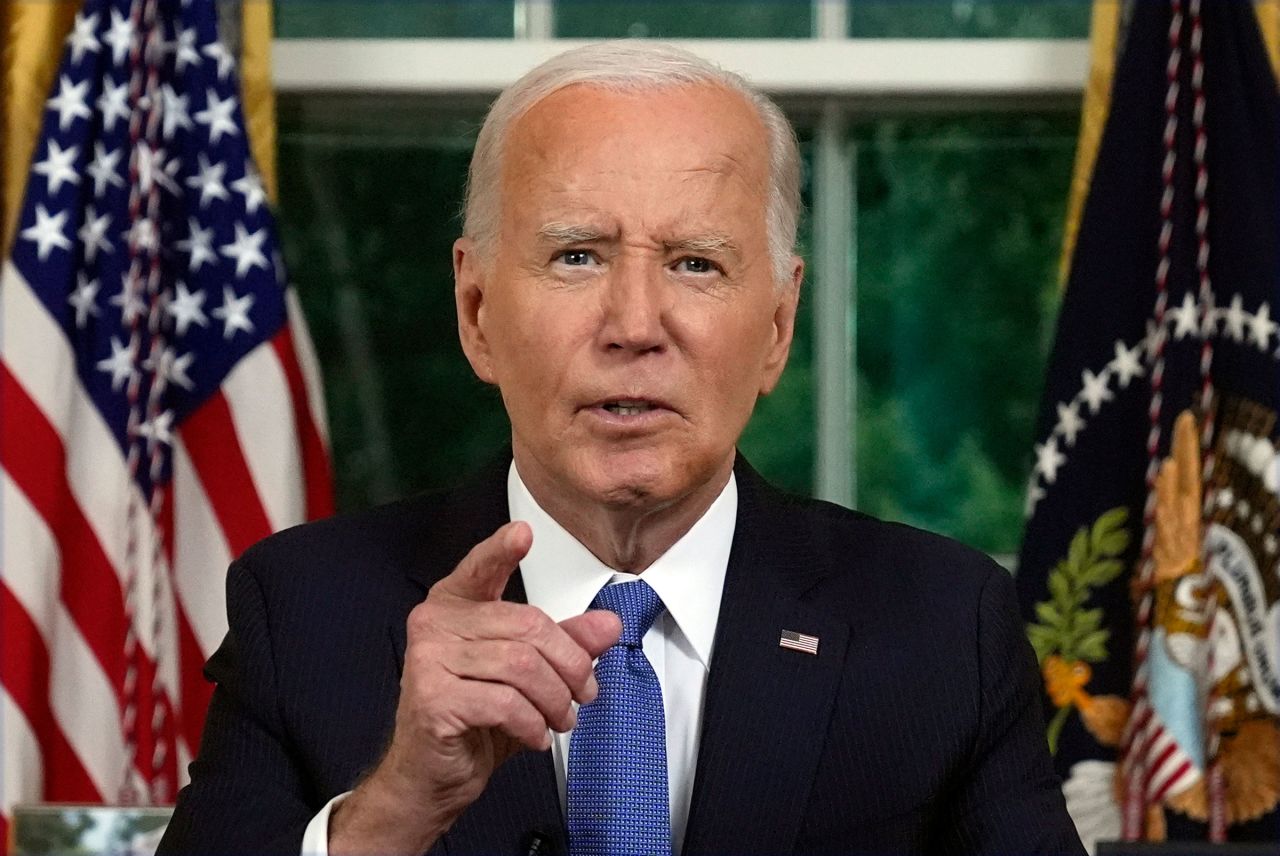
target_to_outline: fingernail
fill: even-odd
[[[594,700],[598,694],[599,690],[599,685],[596,677],[593,672],[589,677],[585,689],[584,696],[585,694],[584,702],[588,703]]]

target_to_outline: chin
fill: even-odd
[[[695,491],[716,473],[717,467],[709,462],[691,461],[671,450],[651,449],[616,450],[588,453],[575,468],[580,475],[585,493],[604,505],[620,509],[654,509],[673,503]]]

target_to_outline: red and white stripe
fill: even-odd
[[[290,306],[291,323],[239,363],[220,389],[178,428],[168,511],[154,518],[130,477],[125,456],[77,378],[73,352],[59,327],[14,266],[6,261],[0,280],[0,640],[0,834],[15,804],[48,801],[113,802],[126,782],[145,795],[157,775],[156,756],[180,783],[196,747],[211,689],[200,670],[227,630],[223,590],[226,565],[252,543],[281,528],[331,513],[330,473],[316,363],[294,299]],[[139,577],[132,602],[138,647],[132,679],[126,661],[128,567],[131,555]],[[131,678],[139,703],[136,752],[132,752],[122,726]]]

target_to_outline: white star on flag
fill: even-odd
[[[144,140],[137,144],[136,164],[140,189],[143,194],[150,193],[155,184],[175,194],[181,193],[173,178],[180,165],[177,159],[166,160],[166,151],[162,148],[152,149]]]
[[[43,205],[36,204],[36,223],[20,232],[20,237],[37,243],[37,256],[40,261],[45,261],[54,247],[68,251],[72,244],[63,231],[68,215],[64,210],[51,216]]]
[[[98,280],[89,280],[83,272],[77,275],[78,286],[68,297],[68,302],[75,310],[75,322],[78,329],[84,326],[89,316],[99,316],[99,309],[96,304],[96,299],[99,288]]]
[[[128,83],[115,84],[110,76],[105,76],[103,92],[97,99],[96,104],[102,114],[103,125],[108,132],[114,132],[117,119],[127,121],[130,117],[130,110],[127,102],[128,96]]]
[[[256,267],[265,270],[269,267],[261,248],[268,234],[265,227],[249,234],[241,222],[235,222],[235,241],[220,248],[220,252],[225,256],[236,261],[236,277],[241,280],[250,269]]]
[[[111,215],[107,212],[98,217],[94,208],[91,204],[86,209],[85,220],[77,234],[82,244],[86,261],[93,263],[99,250],[110,253],[114,248],[106,238],[106,234],[111,220]]]
[[[118,392],[123,384],[131,379],[134,371],[132,350],[121,343],[118,337],[112,336],[110,344],[112,351],[112,355],[95,363],[98,370],[112,374],[112,390]]]
[[[253,214],[257,212],[258,208],[266,199],[266,195],[259,174],[250,162],[246,167],[246,171],[243,177],[232,182],[231,187],[244,196],[245,206],[248,213]]]
[[[206,207],[211,198],[225,200],[229,199],[230,195],[223,182],[226,166],[222,163],[210,163],[204,152],[198,154],[198,174],[187,178],[186,185],[191,188],[200,190],[200,205],[202,209]]]
[[[109,150],[100,142],[95,142],[95,157],[86,170],[94,182],[94,194],[96,198],[103,195],[107,186],[125,187],[124,181],[116,171],[116,167],[122,155],[122,151],[118,149]]]
[[[138,251],[153,252],[159,247],[159,235],[154,221],[147,217],[142,217],[134,222],[126,234],[126,238],[130,247]]]
[[[1260,350],[1265,351],[1268,347],[1270,338],[1280,325],[1270,319],[1269,312],[1270,312],[1269,303],[1263,302],[1257,311],[1249,320],[1250,332],[1250,338]]]
[[[144,368],[155,371],[169,382],[173,382],[185,389],[189,390],[194,387],[194,383],[186,373],[195,357],[194,351],[180,356],[171,347],[166,347],[161,350],[158,359],[150,356],[143,364]]]
[[[212,247],[213,227],[202,228],[196,218],[188,217],[189,238],[177,242],[176,246],[180,251],[189,252],[191,256],[189,266],[192,272],[198,272],[205,263],[217,264],[218,258]]]
[[[211,144],[217,144],[224,133],[233,136],[238,136],[239,132],[233,114],[237,104],[236,96],[230,96],[224,100],[219,98],[216,92],[211,88],[206,91],[207,99],[206,109],[197,112],[194,117],[197,122],[208,126],[209,137]]]
[[[123,15],[116,9],[112,7],[111,12],[112,20],[108,31],[103,37],[103,41],[111,47],[113,64],[122,65],[130,50],[135,33],[135,28],[131,18]]]
[[[48,109],[57,111],[59,118],[59,131],[66,131],[77,118],[88,118],[93,115],[86,102],[91,80],[86,79],[74,85],[66,75],[60,77],[58,96],[49,98],[46,103]]]
[[[1123,342],[1117,341],[1114,347],[1114,358],[1107,366],[1117,374],[1117,382],[1120,389],[1126,389],[1132,378],[1145,375],[1140,359],[1142,347],[1127,348]]]
[[[253,333],[254,327],[248,316],[249,311],[253,304],[255,299],[253,294],[248,294],[243,297],[237,298],[233,289],[229,286],[224,286],[223,292],[224,296],[222,306],[213,310],[211,315],[224,321],[224,339],[230,339],[238,329],[248,333]]]
[[[185,335],[189,326],[193,323],[202,327],[207,326],[207,319],[203,311],[202,307],[207,295],[202,291],[190,292],[185,283],[178,281],[175,286],[176,294],[166,307],[166,312],[174,318],[176,335],[180,337]]]
[[[49,194],[56,195],[64,182],[79,185],[80,177],[73,164],[79,153],[78,147],[71,146],[65,150],[61,148],[56,140],[50,137],[48,143],[46,159],[33,165],[32,169],[36,173],[46,176]]]
[[[220,80],[226,78],[234,68],[234,59],[220,42],[213,42],[202,47],[202,53],[217,62],[217,75]]]
[[[1195,334],[1199,328],[1199,317],[1198,308],[1192,296],[1189,292],[1184,295],[1182,304],[1171,311],[1176,323],[1174,334],[1175,340],[1180,340],[1189,335]]]
[[[179,75],[187,65],[198,65],[202,62],[199,53],[196,49],[197,32],[195,28],[186,28],[180,34],[176,43],[175,70]]]
[[[185,95],[178,95],[171,85],[164,83],[161,88],[163,104],[162,116],[163,120],[163,135],[166,140],[171,139],[179,128],[189,130],[193,127],[188,112],[188,105],[189,97]]]
[[[1109,387],[1109,372],[1105,369],[1097,375],[1085,368],[1082,373],[1083,388],[1081,395],[1087,403],[1092,414],[1097,414],[1103,402],[1112,400],[1114,396]]]
[[[1058,470],[1066,461],[1065,457],[1059,452],[1056,439],[1050,438],[1045,444],[1035,444],[1036,464],[1036,470],[1041,473],[1048,484],[1054,484]]]
[[[137,429],[138,435],[146,439],[148,452],[152,452],[157,444],[171,445],[173,440],[172,433],[172,425],[175,413],[171,410],[165,410],[152,419],[143,422]]]
[[[98,20],[98,16],[96,12],[87,17],[81,12],[76,15],[73,25],[73,29],[66,39],[66,43],[72,48],[72,64],[78,64],[86,51],[96,53],[100,50],[100,44],[95,34]]]
[[[1085,426],[1085,422],[1080,415],[1078,402],[1073,401],[1068,404],[1057,403],[1057,410],[1058,420],[1056,428],[1064,437],[1067,446],[1074,446],[1078,434]]]
[[[1243,309],[1242,295],[1238,294],[1233,295],[1229,308],[1224,313],[1224,330],[1235,342],[1243,342],[1245,338],[1245,326],[1247,315]]]

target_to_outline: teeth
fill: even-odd
[[[636,415],[647,412],[653,409],[652,405],[645,403],[616,402],[604,405],[605,409],[614,414],[627,416]]]

